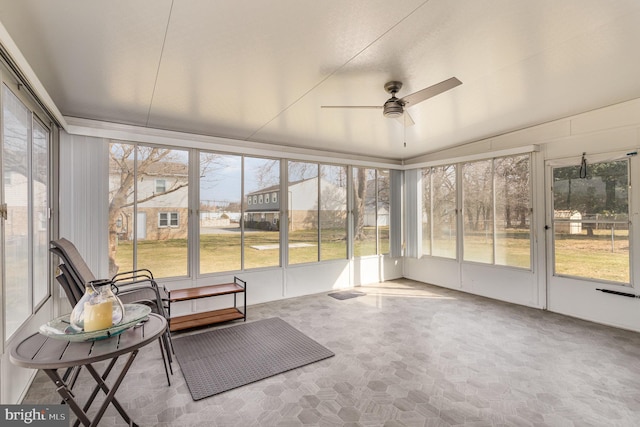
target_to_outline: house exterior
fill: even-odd
[[[175,162],[158,162],[148,166],[142,175],[138,177],[136,187],[138,203],[136,213],[130,205],[133,201],[133,192],[131,192],[124,207],[110,206],[110,215],[115,221],[115,228],[119,240],[131,240],[135,237],[139,240],[162,240],[186,238],[188,233],[188,168],[186,164]],[[110,189],[117,188],[121,180],[120,173],[112,173],[110,175]],[[117,171],[116,167],[111,167],[109,171]],[[136,219],[134,228],[134,215]]]
[[[320,178],[320,188],[322,204],[318,210],[318,177],[288,183],[288,197],[289,231],[318,228],[318,213],[321,217],[325,228],[335,226],[344,227],[346,216],[346,191],[327,180]],[[280,205],[281,201],[280,192],[280,187],[277,185],[264,188],[247,194],[245,201],[245,228],[279,230]]]

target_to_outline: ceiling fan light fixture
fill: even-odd
[[[397,118],[402,116],[404,111],[403,106],[396,97],[394,97],[385,102],[383,109],[383,113],[384,117],[391,118]]]

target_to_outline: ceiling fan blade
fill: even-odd
[[[406,110],[405,110],[402,116],[398,117],[395,118],[395,120],[405,127],[409,127],[415,125],[415,123],[412,118]]]
[[[404,97],[399,101],[403,102],[407,107],[409,107],[435,96],[451,89],[463,83],[457,78],[453,77],[436,84]]]
[[[330,109],[340,109],[338,108],[345,109],[379,109],[384,108],[381,106],[321,106],[321,108]]]

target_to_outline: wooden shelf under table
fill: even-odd
[[[181,289],[170,291],[169,300],[171,302],[186,301],[196,299],[236,293],[245,292],[245,288],[235,283],[227,283],[223,284]]]
[[[171,303],[188,301],[197,299],[227,295],[234,295],[234,300],[233,307],[179,316],[170,318],[170,331],[175,331],[209,325],[229,321],[242,319],[246,320],[246,283],[234,276],[234,282],[221,284],[181,289],[174,290],[169,292],[169,302]],[[244,303],[244,310],[241,311],[236,304],[236,294],[245,292]],[[241,282],[245,286],[240,286]]]
[[[244,319],[244,314],[234,307],[233,307],[223,309],[197,313],[173,318],[170,319],[170,331],[175,331],[224,322],[233,320]]]

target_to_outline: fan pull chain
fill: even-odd
[[[406,113],[403,113],[403,138],[404,148],[406,148]]]

